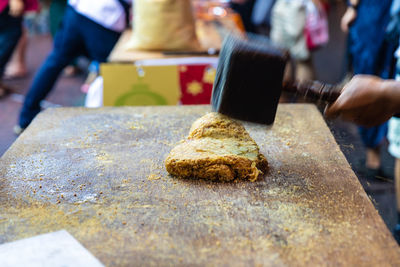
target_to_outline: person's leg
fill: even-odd
[[[86,22],[84,28],[81,28],[83,37],[85,41],[85,49],[90,59],[94,60],[101,63],[107,61],[107,59],[119,38],[121,34],[117,32],[109,30],[103,27],[98,24],[91,21],[86,18],[81,16],[82,23]]]
[[[381,166],[380,150],[380,146],[373,148],[367,148],[366,151],[366,159],[365,166],[370,169],[374,169],[375,170],[380,168]]]
[[[49,12],[50,32],[53,38],[54,38],[58,30],[61,25],[64,14],[67,7],[67,0],[52,0],[50,4]],[[65,69],[63,73],[67,76],[72,76],[80,72],[80,70],[77,65],[77,58],[74,58],[69,64]]]
[[[395,181],[395,188],[396,202],[397,206],[396,207],[398,219],[397,217],[397,224],[393,230],[393,234],[398,243],[400,244],[400,118],[396,116],[391,118],[388,123],[388,133],[387,137],[389,142],[388,151],[395,159],[394,177]]]
[[[8,15],[8,9],[0,14],[0,80],[4,72],[4,68],[12,55],[12,53],[15,48],[22,33],[22,18],[15,18]]]
[[[363,127],[359,127],[359,131],[362,141],[366,148],[366,159],[365,166],[368,170],[375,171],[379,171],[381,166],[380,147],[383,141],[387,134],[388,128],[388,123],[385,123],[379,126],[368,128]]]
[[[65,11],[67,5],[67,1],[65,0],[52,0],[50,4],[49,12],[50,32],[53,38],[55,38],[56,33],[61,25],[62,21]]]
[[[0,98],[4,96],[9,92],[8,88],[1,84],[1,80],[4,72],[4,69],[11,56],[13,51],[15,48],[22,33],[22,18],[15,18],[8,15],[8,10],[4,10],[0,15]]]
[[[6,79],[19,78],[23,77],[27,74],[26,59],[26,50],[28,42],[28,35],[27,30],[23,27],[22,35],[12,56],[6,67],[5,73],[4,75]]]
[[[303,81],[309,80],[313,80],[315,76],[314,71],[313,63],[311,58],[308,58],[310,59],[300,61],[300,59],[297,63],[296,74],[296,80]]]
[[[41,111],[40,102],[46,97],[53,87],[62,70],[82,51],[83,41],[79,28],[83,26],[79,22],[77,13],[70,8],[67,8],[66,15],[65,13],[63,26],[60,28],[55,37],[53,50],[45,61],[36,75],[25,99],[19,118],[19,126],[22,128],[26,128],[37,114]]]
[[[395,165],[395,189],[396,197],[397,209],[399,216],[400,214],[400,159],[398,158],[396,158]],[[400,224],[400,216],[399,219],[398,223]]]

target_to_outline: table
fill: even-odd
[[[315,106],[303,104],[279,105],[276,121],[273,127],[244,123],[270,164],[270,171],[256,182],[242,181],[234,183],[223,183],[175,178],[168,175],[164,167],[164,159],[177,142],[186,136],[193,121],[211,110],[208,106],[132,107],[91,109],[77,108],[49,109],[40,114],[0,160],[0,244],[11,241],[57,230],[65,229],[107,266],[148,265],[222,265],[233,266],[254,265],[304,266],[400,266],[400,250],[378,213],[365,193]]]

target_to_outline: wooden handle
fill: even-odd
[[[305,81],[299,82],[283,82],[283,91],[293,93],[297,95],[302,96],[310,100],[318,101],[322,101],[330,103],[333,103],[340,95],[342,88],[338,87],[338,86],[322,83],[318,81]]]

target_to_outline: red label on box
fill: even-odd
[[[213,82],[215,78],[215,70],[212,66],[208,65],[178,65],[179,73],[180,85],[182,94],[181,99],[181,104],[187,105],[194,104],[210,104]]]

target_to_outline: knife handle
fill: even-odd
[[[283,91],[296,94],[295,95],[304,97],[307,99],[315,101],[321,101],[329,103],[333,103],[340,96],[342,88],[334,85],[322,83],[318,81],[297,81],[293,82],[283,82]]]

